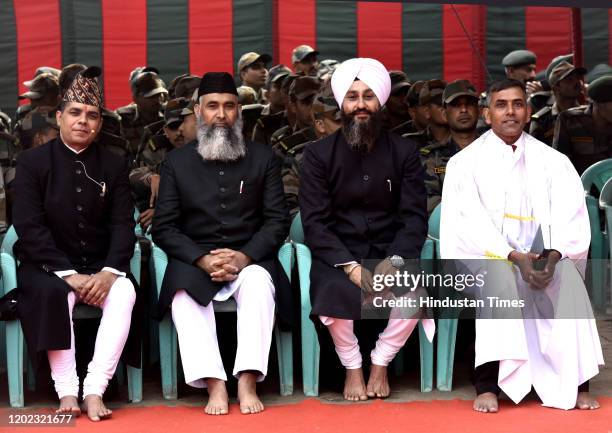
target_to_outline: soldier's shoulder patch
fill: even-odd
[[[434,173],[437,174],[444,174],[446,170],[446,168],[445,166],[442,166],[438,167],[434,167]]]
[[[531,118],[536,120],[544,116],[553,110],[551,106],[545,106],[545,107],[541,109],[537,112],[531,116]]]
[[[421,155],[428,155],[432,152],[431,151],[430,149],[426,147],[422,147],[420,150]]]

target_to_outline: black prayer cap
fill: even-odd
[[[206,94],[215,93],[230,93],[238,96],[238,94],[234,80],[231,74],[224,72],[206,72],[203,76],[198,89],[198,98]]]

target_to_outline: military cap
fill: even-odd
[[[283,78],[282,77],[283,81],[281,85],[281,93],[288,94],[291,86],[293,82],[298,76],[293,74],[289,74]]]
[[[319,62],[319,65],[317,71],[317,77],[322,80],[330,77],[333,72],[338,66],[341,63],[334,59],[326,59]]]
[[[419,96],[425,81],[420,80],[413,83],[406,96],[406,102],[410,107],[414,107],[419,105]]]
[[[468,80],[460,79],[462,80],[456,80],[448,84],[444,89],[442,99],[444,104],[448,104],[457,98],[461,96],[465,96],[472,97],[478,102],[479,96],[475,88],[472,83]]]
[[[164,126],[169,126],[173,123],[178,123],[182,122],[183,118],[183,111],[189,104],[189,99],[185,98],[176,98],[167,102],[164,111]]]
[[[578,73],[576,74],[582,75],[586,74],[587,70],[581,67],[576,67],[570,63],[566,61],[562,61],[553,68],[550,73],[548,80],[551,86],[555,85],[573,73]]]
[[[321,87],[319,91],[315,96],[312,106],[312,111],[315,116],[327,116],[339,121],[341,118],[341,114],[340,109],[334,97],[330,80],[326,80]]]
[[[167,87],[169,99],[174,99],[175,97],[175,90],[178,83],[181,79],[186,77],[190,75],[189,73],[183,73],[173,78],[170,82]]]
[[[48,73],[44,73],[35,77],[30,86],[29,90],[23,94],[19,95],[19,99],[28,99],[35,100],[40,99],[49,94],[59,95],[59,83],[57,78],[55,75]]]
[[[446,86],[446,82],[438,79],[434,79],[425,82],[419,94],[419,105],[425,105],[431,103],[438,105],[442,105],[442,97],[444,90]]]
[[[307,98],[316,94],[319,90],[321,86],[321,82],[318,78],[310,76],[298,76],[293,82],[289,90],[289,95],[294,95],[299,100],[303,100]]]
[[[21,128],[23,131],[27,131],[33,134],[38,133],[36,132],[47,130],[48,128],[59,129],[56,120],[55,112],[52,110],[48,111],[40,110],[37,108],[28,113],[28,114],[21,122]]]
[[[502,65],[506,67],[511,66],[519,66],[531,64],[535,64],[537,59],[536,55],[532,51],[526,50],[516,50],[507,54],[502,60]]]
[[[28,80],[23,82],[24,86],[30,88],[33,81],[36,77],[42,74],[50,74],[58,78],[61,72],[59,69],[47,66],[42,66],[37,68],[35,72],[34,77],[32,80]]]
[[[603,103],[612,102],[612,75],[608,75],[599,78],[589,84],[588,89],[588,95],[590,99],[598,103]]]
[[[182,110],[181,113],[182,116],[186,116],[189,115],[194,114],[194,107],[198,102],[198,89],[196,89],[193,94],[191,98],[189,98],[188,103]]]
[[[140,74],[148,72],[155,73],[153,74],[159,75],[159,71],[157,68],[149,66],[141,66],[134,68],[131,72],[129,78],[129,82],[133,84],[134,81]]]
[[[196,76],[192,75],[186,75],[179,79],[175,85],[174,94],[174,98],[190,98],[193,94],[198,88],[201,81],[201,77]]]
[[[292,51],[292,62],[297,63],[302,61],[310,55],[317,55],[320,53],[310,46],[306,45],[301,45],[297,47]]]
[[[133,90],[135,95],[139,95],[145,97],[150,97],[157,94],[162,93],[168,93],[168,92],[162,79],[155,73],[149,71],[140,73],[133,79]]]
[[[264,65],[268,64],[272,59],[271,55],[265,54],[259,54],[255,52],[250,52],[243,54],[240,58],[238,62],[238,71],[241,72],[246,68],[258,61],[264,62]]]
[[[586,83],[590,83],[601,77],[605,76],[612,75],[612,67],[607,64],[597,64],[587,73],[586,78]]]
[[[271,84],[276,82],[282,78],[286,76],[291,74],[291,70],[283,64],[278,64],[269,69],[267,78],[266,79],[265,86],[268,90],[270,88]]]
[[[573,63],[573,54],[564,54],[566,55],[555,56],[557,57],[553,58],[547,67],[545,71],[545,76],[548,81],[552,71],[556,66],[562,62],[566,62]]]
[[[389,73],[391,81],[391,94],[394,94],[400,90],[406,88],[406,87],[410,88],[411,83],[406,73],[400,70],[390,70]]]
[[[254,104],[257,99],[257,92],[251,87],[244,85],[237,87],[238,96],[238,100],[241,105],[245,105]]]

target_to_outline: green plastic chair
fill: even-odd
[[[168,311],[159,325],[159,350],[162,384],[162,391],[164,399],[173,400],[177,399],[177,354],[178,348],[176,331],[173,324],[170,312]],[[275,334],[280,382],[280,394],[284,396],[293,395],[293,353],[292,332],[282,331],[275,325]],[[163,279],[168,263],[168,258],[165,252],[152,242],[151,262],[151,276],[155,278],[156,293],[159,298]],[[294,259],[293,250],[290,243],[284,243],[279,250],[278,258],[287,276],[291,280],[291,271]],[[214,312],[236,312],[235,299],[231,298],[222,302],[213,301]]]
[[[591,232],[591,253],[590,257],[592,260],[592,299],[595,307],[603,307],[605,300],[606,278],[606,268],[605,261],[608,257],[609,249],[606,233],[602,232],[598,199],[590,194],[593,189],[601,193],[605,184],[612,176],[612,158],[594,163],[582,174],[581,178],[586,197],[585,198],[590,222]]]
[[[602,189],[600,194],[599,203],[600,208],[604,210],[605,214],[606,222],[606,235],[609,245],[608,251],[612,251],[612,237],[610,235],[612,228],[612,179],[609,179],[605,184]],[[608,281],[612,282],[612,267],[610,267],[610,273]],[[612,287],[608,285],[610,289],[610,301],[612,304]]]
[[[9,386],[9,397],[11,407],[24,407],[23,370],[25,355],[24,337],[19,320],[5,322],[6,330],[7,371]],[[0,249],[0,264],[3,276],[0,296],[17,287],[17,278],[16,273],[18,264],[13,252],[13,247],[18,238],[15,229],[11,226],[7,232]],[[130,402],[140,402],[142,398],[142,370],[128,365],[128,397]],[[92,306],[77,304],[73,311],[73,320],[101,317],[101,309]],[[140,281],[140,247],[136,241],[133,257],[130,262],[130,270],[138,282]],[[30,389],[34,389],[34,381],[32,369],[28,367],[28,384]],[[121,377],[121,365],[117,370],[118,377]]]
[[[319,373],[320,347],[314,325],[310,319],[310,315],[312,308],[310,298],[310,272],[312,261],[311,252],[304,242],[304,236],[300,213],[293,218],[290,233],[290,239],[296,251],[299,280],[301,305],[302,370],[303,384],[303,391],[306,396],[319,396]],[[421,323],[419,322],[420,355],[421,375],[421,392],[428,392],[432,390],[433,378],[433,344],[428,341]],[[423,248],[421,257],[425,259],[433,259],[433,243],[428,239]],[[403,370],[403,358],[401,350],[395,361],[395,370],[399,375]]]

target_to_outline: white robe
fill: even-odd
[[[505,259],[511,251],[528,252],[539,225],[541,226],[545,248],[558,250],[563,257],[557,266],[553,282],[543,291],[537,293],[528,289],[516,267],[499,268],[509,277],[511,290],[520,296],[548,296],[555,308],[555,317],[572,317],[578,319],[476,319],[476,366],[492,361],[500,360],[498,385],[517,404],[534,387],[545,406],[567,409],[575,407],[578,386],[596,375],[604,362],[596,325],[593,316],[587,292],[577,267],[582,269],[587,257],[590,240],[590,227],[580,178],[567,157],[525,133],[516,141],[516,152],[490,130],[448,161],[443,189],[440,234],[441,255],[443,259]]]

